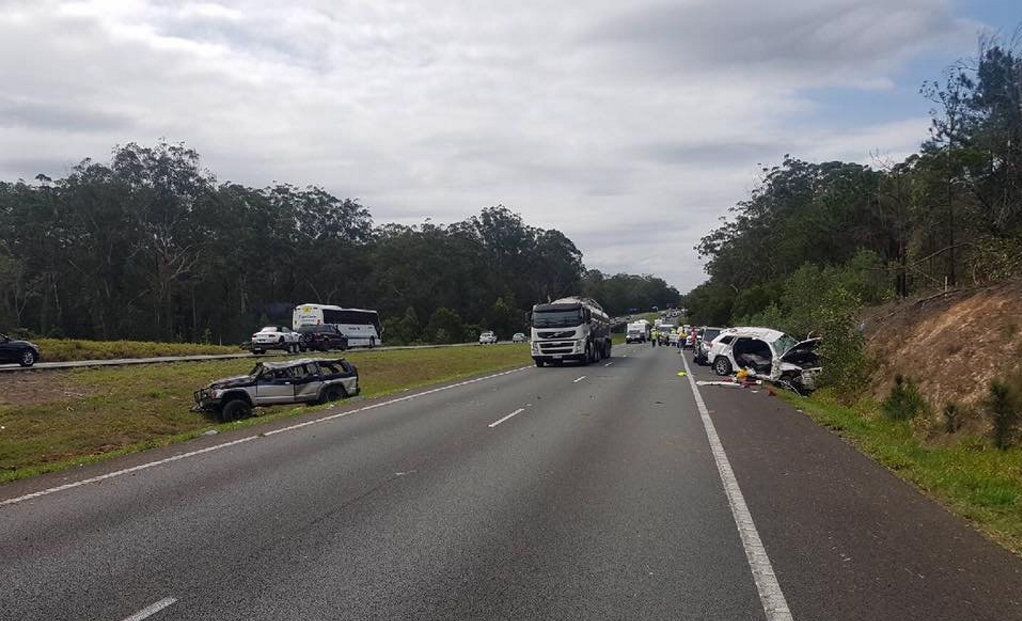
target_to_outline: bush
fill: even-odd
[[[958,431],[962,425],[962,411],[959,405],[954,402],[950,402],[944,405],[942,412],[945,432],[950,434]]]
[[[995,446],[1001,450],[1005,450],[1014,444],[1015,439],[1019,400],[1017,394],[1006,382],[999,380],[993,380],[990,385],[989,393],[985,404],[992,423],[992,435]]]
[[[895,376],[895,383],[889,395],[881,405],[882,410],[887,419],[898,421],[912,419],[927,409],[926,403],[912,379],[905,378],[900,374]]]

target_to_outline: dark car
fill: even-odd
[[[319,351],[340,350],[346,350],[348,347],[348,339],[336,326],[330,325],[310,325],[306,326],[301,326],[298,330],[300,337],[299,343],[302,350],[315,350]]]
[[[39,346],[24,340],[13,340],[5,334],[0,333],[0,363],[17,363],[24,367],[30,367],[41,358]]]

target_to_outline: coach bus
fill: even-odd
[[[375,347],[382,344],[381,335],[382,331],[378,312],[374,310],[347,308],[330,305],[307,303],[295,307],[293,314],[293,328],[297,331],[301,326],[316,325],[333,325],[347,338],[349,347]]]

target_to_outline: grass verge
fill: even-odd
[[[205,344],[134,341],[99,341],[43,338],[31,340],[40,347],[43,360],[47,362],[65,362],[87,360],[107,360],[125,358],[144,358],[166,356],[233,354],[243,353],[238,347]]]
[[[315,408],[288,406],[257,410],[259,416],[235,423],[217,424],[207,416],[191,412],[192,392],[216,378],[245,374],[254,365],[252,360],[214,361],[98,368],[18,374],[0,377],[0,483],[95,462],[138,451],[188,440],[212,429],[223,431],[299,415]],[[528,346],[511,345],[481,348],[473,347],[409,350],[351,352],[349,359],[359,367],[364,397],[373,398],[430,385],[513,368],[531,363]]]
[[[958,437],[948,437],[946,442],[929,442],[918,437],[909,422],[889,420],[880,415],[878,405],[866,401],[853,408],[847,407],[822,394],[806,399],[783,391],[782,396],[818,423],[835,431],[903,479],[911,482],[1016,554],[1022,553],[1022,449],[995,450],[986,439],[963,434]]]

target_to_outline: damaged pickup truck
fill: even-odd
[[[814,338],[799,342],[794,338],[780,331],[764,328],[742,327],[723,330],[712,342],[706,357],[718,375],[725,376],[742,369],[748,370],[751,376],[772,382],[802,394],[811,393],[816,387],[816,378],[821,370],[821,363],[817,349],[822,339]]]
[[[255,407],[300,403],[311,404],[321,404],[359,394],[359,375],[356,367],[342,358],[330,360],[322,359],[306,359],[281,362],[259,362],[248,375],[217,380],[193,394],[196,404],[193,410],[212,413],[222,423],[251,416]]]

